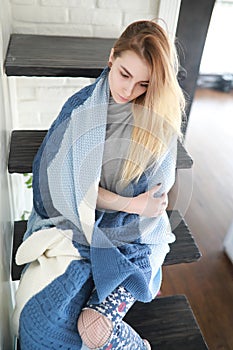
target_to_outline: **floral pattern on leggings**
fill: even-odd
[[[92,298],[91,297],[86,306],[87,307],[95,310],[107,317],[113,324],[113,331],[110,338],[106,344],[100,349],[105,350],[146,350],[147,347],[142,339],[136,331],[130,326],[122,320],[125,315],[136,300],[132,296],[123,286],[119,286],[100,304],[96,305],[91,303]]]

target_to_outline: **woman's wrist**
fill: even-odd
[[[117,211],[121,211],[125,212],[130,213],[130,214],[135,213],[134,209],[134,198],[130,197],[125,197],[112,192],[102,188],[103,187],[99,187],[97,202],[97,208],[99,209],[103,209]]]
[[[140,210],[138,206],[138,202],[137,197],[129,197],[131,198],[123,197],[126,198],[127,202],[127,206],[126,206],[124,211],[131,214],[136,214],[140,215]]]

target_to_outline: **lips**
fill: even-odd
[[[118,94],[119,98],[124,102],[128,102],[129,100],[129,98],[126,98]]]

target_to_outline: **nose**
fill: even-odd
[[[130,83],[126,85],[124,89],[125,94],[125,98],[126,96],[127,98],[131,96],[133,92],[134,88],[134,84],[131,83],[130,85]]]

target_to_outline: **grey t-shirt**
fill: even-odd
[[[123,104],[118,104],[110,97],[108,109],[105,144],[104,149],[100,186],[113,192],[120,194],[122,190],[121,173],[122,168],[124,164],[124,160],[127,158],[133,126],[132,102],[130,102]]]

